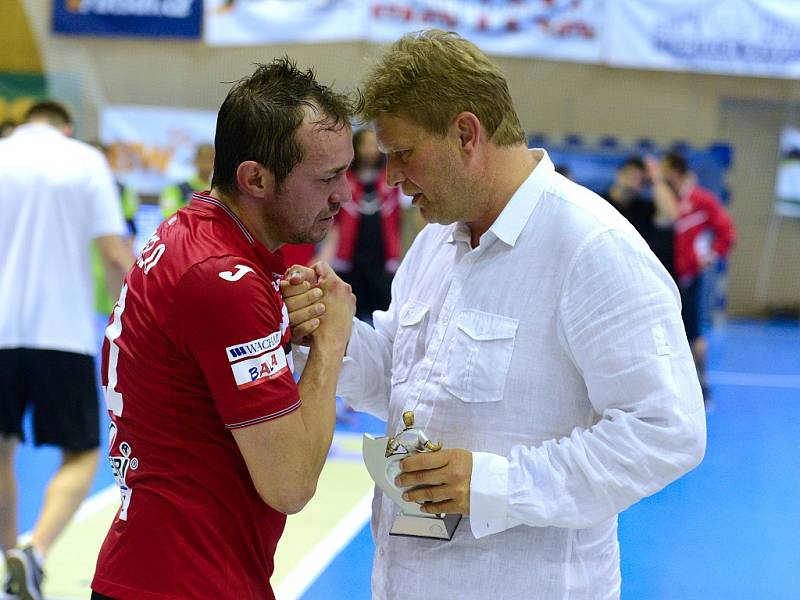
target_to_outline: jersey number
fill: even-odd
[[[156,245],[160,238],[155,233],[148,241],[137,260],[137,265],[144,270],[144,274],[148,274],[150,270],[156,265],[165,251],[166,247],[163,243]],[[149,253],[146,257],[144,256]]]
[[[123,411],[123,398],[121,393],[116,390],[117,380],[117,370],[119,355],[119,347],[116,343],[122,332],[122,314],[125,308],[125,303],[128,286],[126,282],[122,287],[119,299],[113,310],[113,318],[111,322],[107,327],[105,331],[105,335],[109,342],[109,346],[107,384],[104,389],[107,408],[116,416],[121,416]]]

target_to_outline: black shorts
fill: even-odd
[[[69,451],[82,451],[99,447],[99,412],[94,357],[82,354],[51,350],[29,349],[0,349],[0,435],[16,435],[24,440],[22,423],[24,414],[30,405],[33,410],[34,445],[53,445]]]
[[[701,318],[701,287],[702,277],[696,277],[687,287],[679,286],[682,305],[682,309],[681,313],[689,343],[701,336],[701,328],[700,324]]]

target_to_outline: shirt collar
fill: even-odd
[[[553,163],[544,149],[536,148],[529,150],[535,157],[539,159],[539,163],[513,195],[495,221],[484,236],[490,232],[497,238],[510,246],[514,246],[537,204],[549,180],[555,171]],[[457,222],[451,233],[449,243],[465,242],[469,243],[471,238],[469,228],[462,222]]]
[[[256,240],[237,216],[225,203],[214,197],[207,191],[192,193],[192,204],[196,204],[212,211],[223,211],[247,241],[266,270],[271,272],[274,280],[279,279],[286,270],[285,260],[280,248],[273,253],[260,242]]]
[[[17,126],[13,131],[10,136],[17,136],[44,133],[54,134],[65,137],[61,130],[54,126],[43,122],[34,122],[32,123],[23,123]]]
[[[208,206],[214,206],[224,211],[227,215],[235,224],[250,244],[253,244],[255,240],[245,226],[232,210],[222,202],[212,196],[207,192],[197,192],[192,195],[192,201],[195,202],[201,203]]]

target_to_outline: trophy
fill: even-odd
[[[402,495],[405,490],[395,485],[395,478],[402,472],[399,464],[402,459],[411,454],[422,452],[435,452],[441,449],[441,444],[432,443],[422,430],[414,427],[414,411],[403,412],[404,429],[392,437],[375,437],[369,434],[364,434],[362,451],[365,464],[370,475],[378,487],[401,509],[390,531],[390,535],[450,540],[463,516],[459,514],[432,514],[421,512],[419,503],[403,500]]]

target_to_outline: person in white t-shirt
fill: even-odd
[[[125,272],[133,261],[121,238],[126,230],[114,177],[101,153],[87,144],[71,139],[72,121],[68,112],[60,103],[45,101],[32,105],[23,124],[0,143],[0,546],[5,554],[9,577],[4,590],[25,599],[41,597],[42,563],[51,546],[71,518],[91,486],[98,462],[99,412],[94,360],[98,342],[94,324],[91,244],[94,240],[105,265],[107,285],[112,298],[118,297]],[[50,480],[29,546],[17,549],[17,492],[13,461],[17,445],[23,438],[23,416],[31,408],[34,445],[53,445],[62,449],[63,462]]]
[[[374,123],[380,147],[387,153],[387,182],[402,188],[429,223],[416,238],[394,277],[389,310],[374,312],[374,327],[355,321],[340,378],[339,393],[356,408],[386,419],[389,434],[398,430],[403,413],[413,410],[416,426],[443,448],[406,457],[395,484],[406,489],[406,500],[420,502],[424,512],[465,515],[450,541],[388,535],[400,508],[379,490],[373,503],[372,528],[376,546],[372,579],[373,598],[545,599],[608,600],[619,598],[621,586],[616,515],[645,496],[653,494],[700,463],[705,449],[705,421],[701,392],[681,318],[678,291],[673,280],[629,222],[599,196],[558,174],[544,149],[529,150],[503,74],[476,46],[453,33],[430,30],[407,35],[394,44],[368,75],[361,89],[360,117]],[[292,323],[299,309],[293,295],[302,286],[284,289]],[[314,282],[311,270],[293,266],[301,275],[291,279]]]

